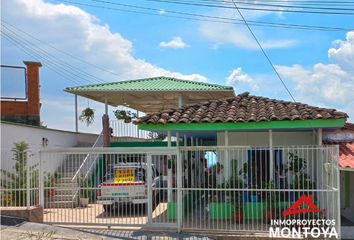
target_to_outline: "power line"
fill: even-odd
[[[78,2],[69,1],[63,0],[56,0],[59,2],[63,2],[72,4],[76,5],[92,7],[123,12],[127,12],[140,14],[157,16],[161,17],[178,18],[182,19],[209,22],[228,24],[244,25],[241,19],[230,18],[214,16],[177,11],[174,11],[163,9],[166,13],[181,15],[183,16],[178,16],[162,14],[132,10],[127,9],[115,8],[99,5],[95,5]],[[351,31],[352,29],[348,28],[330,27],[311,25],[291,24],[260,21],[249,21],[251,26],[266,27],[276,28],[293,29],[311,30],[322,31]],[[107,4],[117,5],[125,7],[134,8],[157,12],[161,10],[156,8],[138,6],[134,5],[126,4],[122,4],[113,2],[103,1]],[[183,17],[187,15],[189,17]]]
[[[95,81],[102,83],[106,82],[106,81],[93,75],[86,72],[74,66],[73,66],[66,62],[58,58],[54,55],[45,50],[40,47],[37,46],[35,50],[37,53],[41,53],[45,57],[53,59],[52,61],[56,62],[59,66],[63,67],[66,66],[65,69],[70,72],[75,73],[76,76],[80,76],[81,78],[85,79],[91,83],[97,83]],[[27,43],[28,47],[34,44],[32,44],[32,43],[25,38],[18,34],[14,31],[10,29],[5,25],[1,25],[4,27],[1,31],[5,34],[10,34],[5,32],[7,31],[11,33],[14,38],[14,36],[20,41],[22,41],[22,43]],[[86,78],[93,79],[94,81],[91,81]]]
[[[318,14],[339,15],[354,15],[354,12],[333,11],[307,11],[301,10],[283,9],[287,7],[285,5],[282,7],[273,8],[269,8],[263,7],[265,8],[257,7],[239,7],[239,9],[245,10],[258,11],[279,12],[295,13],[314,14]],[[220,5],[201,3],[185,2],[181,1],[163,0],[144,0],[146,1],[155,2],[159,2],[175,4],[182,5],[194,6],[198,6],[216,8],[221,8],[230,9],[234,8],[232,6]]]
[[[117,76],[121,76],[119,74],[103,68],[99,66],[84,60],[77,57],[58,48],[47,42],[45,42],[42,40],[32,35],[17,27],[2,19],[1,20],[2,22],[21,32],[26,35],[38,41],[61,53],[66,55],[76,60],[91,66],[104,72],[106,72]]]
[[[35,60],[39,60],[42,58],[40,58],[37,56],[36,56],[30,52],[25,48],[17,41],[11,37],[6,35],[2,35],[4,38],[10,42],[15,46],[21,50],[32,58],[34,58]],[[73,77],[67,75],[62,72],[59,72],[55,67],[51,67],[51,64],[46,64],[46,68],[47,67],[65,79],[66,79],[75,83],[76,84],[80,85],[81,83],[74,79],[71,78]]]
[[[328,5],[320,4],[312,5],[300,4],[302,5],[296,4],[294,5],[288,4],[289,2],[285,5],[284,6],[284,2],[273,2],[267,1],[266,3],[260,2],[250,2],[240,1],[236,1],[239,5],[258,6],[272,7],[279,8],[288,8],[303,9],[324,10],[350,11],[354,11],[354,8],[342,7],[342,5],[329,5],[329,7],[322,7]],[[155,0],[159,2],[176,3],[193,4],[207,5],[205,2],[209,2],[213,4],[212,6],[231,6],[232,4],[231,2],[219,1],[192,1],[184,0],[180,1],[172,0]],[[156,1],[154,0],[145,0],[148,1]],[[348,6],[352,7],[352,4]]]
[[[78,78],[93,84],[97,83],[90,80],[89,80],[79,72],[73,70],[67,67],[62,66],[63,62],[56,59],[54,59],[44,51],[40,49],[35,49],[31,47],[31,43],[20,38],[13,34],[4,32],[4,29],[1,29],[2,35],[3,36],[11,39],[14,44],[14,42],[23,50],[25,49],[27,54],[31,53],[32,56],[36,56],[36,59],[42,59],[56,68],[60,68],[64,70],[63,72],[66,76],[70,76],[70,77],[74,76],[74,78]]]
[[[243,20],[246,26],[250,32],[264,55],[274,71],[284,87],[294,102],[296,102],[296,101],[289,89],[280,75],[269,57],[268,56],[261,44],[254,33],[251,28],[248,24],[242,13],[235,2],[232,0],[233,3],[240,16]]]

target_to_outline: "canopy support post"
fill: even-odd
[[[110,139],[111,133],[109,123],[108,106],[108,102],[106,96],[105,99],[105,113],[102,118],[102,124],[103,130],[102,128],[103,138],[103,147],[110,147]]]
[[[78,101],[77,94],[75,94],[75,131],[78,132]]]

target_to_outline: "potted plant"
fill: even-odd
[[[81,114],[79,118],[81,121],[85,122],[87,126],[91,125],[94,121],[94,111],[96,110],[89,108],[91,107],[88,107],[84,109]]]
[[[301,172],[302,170],[306,168],[307,164],[305,159],[299,156],[295,150],[295,153],[290,152],[289,155],[289,170],[294,172],[295,173]]]
[[[233,220],[235,223],[239,223],[243,222],[244,218],[243,210],[241,206],[242,205],[236,205],[238,206],[234,206],[233,219]]]
[[[89,203],[90,198],[92,195],[92,191],[90,188],[92,187],[91,183],[90,178],[85,178],[83,175],[80,179],[80,186],[79,184],[80,190],[80,195],[79,202],[81,207],[87,207]]]
[[[119,120],[123,120],[125,124],[126,123],[129,123],[134,119],[138,117],[137,114],[130,111],[122,110],[118,110],[114,111],[114,113],[117,119]]]

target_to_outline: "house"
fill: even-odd
[[[324,132],[323,143],[329,145],[339,145],[339,162],[340,170],[341,208],[341,213],[343,218],[343,222],[344,226],[354,226],[354,161],[354,124],[350,123],[346,123],[341,129],[331,130]]]
[[[340,204],[338,200],[340,185],[340,173],[338,165],[339,149],[337,145],[323,145],[324,132],[339,130],[345,126],[347,114],[336,110],[313,106],[302,103],[278,100],[244,93],[235,96],[233,89],[226,86],[162,77],[112,83],[80,86],[67,88],[67,92],[103,103],[105,108],[105,114],[102,119],[104,147],[50,149],[41,151],[40,166],[44,177],[37,204],[49,209],[43,220],[48,223],[78,225],[124,225],[183,231],[264,233],[269,231],[273,220],[283,219],[288,208],[286,219],[334,219],[333,229],[340,235]],[[108,105],[115,106],[122,105],[147,114],[135,120],[135,125],[118,120],[108,120]],[[143,131],[164,136],[151,142],[150,135],[137,135],[137,142],[130,138],[129,142],[117,142],[117,135],[126,128],[138,127],[134,134]],[[125,171],[126,179],[135,179],[135,174],[139,177],[139,181],[122,182],[119,178],[123,173],[115,172],[115,166],[129,165],[147,166],[145,171]],[[116,188],[108,198],[97,202],[103,191],[102,185]],[[80,198],[89,198],[89,207],[78,208]],[[142,189],[140,196],[129,196],[136,185]],[[301,198],[308,205],[299,210]],[[54,163],[60,167],[53,170]],[[113,127],[113,134],[108,130]]]

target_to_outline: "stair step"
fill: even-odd
[[[55,188],[70,189],[75,189],[79,187],[77,182],[73,182],[67,183],[63,182],[65,183],[57,183],[55,186]]]
[[[71,195],[71,196],[75,194],[77,190],[78,189],[74,189],[70,188],[71,189],[56,189],[55,193],[57,194],[55,195]]]
[[[77,200],[78,195],[75,196],[75,198],[73,194],[65,195],[60,195],[56,194],[55,196],[51,197],[50,201],[51,200],[53,202],[62,202],[71,201],[75,201],[76,198]]]
[[[76,208],[78,205],[77,201],[47,201],[45,205],[47,209],[48,208]]]

